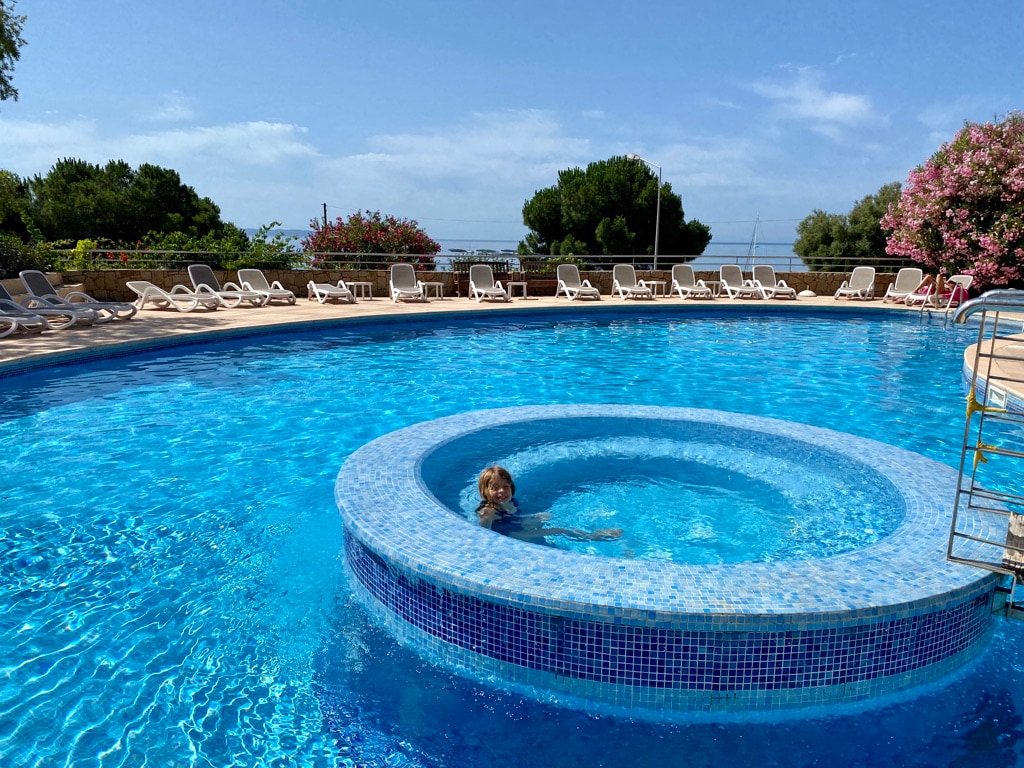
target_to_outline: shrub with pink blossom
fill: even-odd
[[[982,124],[967,122],[950,143],[945,144],[924,164],[911,171],[897,203],[891,205],[881,222],[883,229],[890,230],[886,250],[891,255],[908,257],[934,272],[971,274],[979,288],[1006,286],[1024,287],[1024,113],[1012,112],[1000,121]]]
[[[380,254],[385,262],[411,261],[424,268],[432,268],[433,262],[431,256],[441,250],[441,246],[422,231],[416,221],[368,211],[351,214],[346,220],[339,216],[334,222],[323,223],[314,219],[311,223],[311,232],[302,242],[303,250],[312,253],[312,265],[316,267],[325,262],[338,260],[329,255],[341,253]]]

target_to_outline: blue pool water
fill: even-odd
[[[496,463],[508,469],[515,479],[519,512],[527,518],[540,512],[549,517],[547,525],[588,531],[617,528],[623,532],[619,539],[596,542],[550,536],[545,545],[605,556],[699,564],[732,563],[820,558],[842,554],[880,541],[904,520],[903,496],[882,475],[859,462],[803,444],[775,441],[749,431],[720,429],[693,435],[680,425],[669,435],[644,435],[633,421],[608,418],[589,420],[535,420],[477,431],[447,443],[424,460],[424,480],[441,503],[476,523],[479,498],[476,480],[483,462]]]
[[[955,465],[962,426],[961,353],[972,332],[912,318],[808,317],[798,313],[758,317],[700,309],[681,314],[588,317],[512,315],[426,324],[376,324],[174,350],[0,379],[0,765],[576,766],[613,765],[736,765],[1017,765],[1024,747],[1024,669],[1017,654],[1024,645],[1020,623],[1002,623],[982,659],[954,677],[903,699],[780,721],[649,723],[569,710],[432,668],[369,623],[353,599],[340,562],[342,533],[333,499],[333,479],[347,456],[366,441],[408,424],[483,407],[588,402],[671,404],[786,418],[889,442]]]

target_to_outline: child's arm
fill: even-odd
[[[479,525],[490,530],[497,513],[497,511],[495,507],[488,505],[487,506],[483,506],[478,510],[479,520]]]

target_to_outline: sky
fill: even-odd
[[[714,242],[748,242],[758,220],[760,241],[791,242],[798,223],[817,209],[839,214],[925,161],[967,121],[988,121],[1024,107],[1024,0],[947,1],[677,0],[521,0],[509,3],[463,0],[174,0],[18,0],[13,10],[28,17],[22,35],[26,42],[12,75],[20,100],[0,102],[0,168],[22,176],[45,175],[59,158],[155,164],[178,171],[185,183],[220,206],[222,218],[246,229],[279,221],[285,228],[304,229],[327,208],[329,219],[366,209],[415,220],[436,240],[518,241],[525,235],[521,207],[537,190],[557,184],[558,171],[634,152],[662,169],[662,179],[682,198],[686,217],[710,225]]]

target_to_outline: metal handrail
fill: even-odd
[[[997,289],[989,291],[974,299],[969,300],[960,305],[955,312],[952,318],[953,323],[965,323],[968,317],[979,312],[992,311],[1015,311],[1024,312],[1024,290],[1008,289]]]

